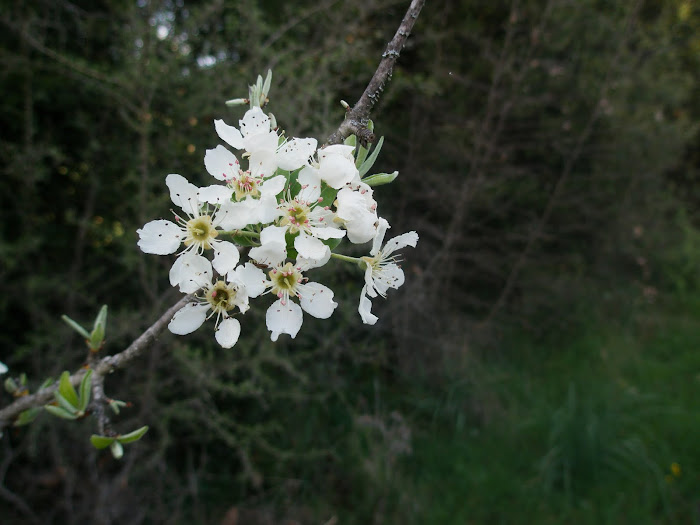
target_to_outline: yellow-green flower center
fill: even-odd
[[[285,214],[284,218],[280,221],[280,225],[284,227],[289,226],[289,232],[293,234],[307,227],[309,222],[309,216],[311,212],[311,208],[306,204],[295,200],[288,204],[285,210],[284,209]]]
[[[293,264],[288,262],[283,267],[273,270],[268,274],[272,283],[271,292],[281,298],[282,297],[288,298],[289,295],[296,295],[296,289],[302,278],[301,272],[293,266]]]
[[[217,281],[206,293],[206,299],[209,303],[213,311],[219,314],[232,310],[235,306],[235,300],[237,293],[237,289],[234,285],[225,283],[224,281]]]
[[[196,245],[202,250],[209,249],[211,248],[211,240],[215,239],[219,234],[212,224],[211,218],[208,214],[190,219],[186,224],[187,236],[184,242],[185,246]]]
[[[236,201],[239,201],[247,196],[251,196],[257,199],[260,195],[259,182],[257,178],[251,176],[247,173],[241,172],[238,178],[232,182],[232,187],[234,191]]]

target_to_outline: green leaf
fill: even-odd
[[[83,377],[80,384],[79,389],[80,398],[78,407],[81,412],[85,411],[89,403],[91,396],[91,378],[93,370],[89,369]]]
[[[34,407],[20,413],[17,418],[13,424],[13,426],[17,427],[22,426],[29,424],[34,421],[42,409],[39,407]]]
[[[381,137],[377,143],[372,153],[358,169],[361,177],[365,175],[374,164],[381,149],[384,141],[384,137]]]
[[[326,240],[322,240],[322,241],[325,245],[329,246],[330,250],[332,251],[339,245],[342,240],[341,238],[331,238]]]
[[[70,326],[86,339],[90,339],[90,335],[83,327],[73,320],[66,315],[64,315],[60,318]]]
[[[123,435],[117,437],[117,441],[123,444],[131,443],[137,441],[148,431],[149,427],[148,426],[144,426],[140,428],[127,434]]]
[[[13,378],[8,378],[4,381],[4,385],[5,389],[8,393],[13,394],[19,389],[19,387]]]
[[[263,94],[266,96],[268,95],[271,85],[272,73],[271,69],[269,69],[266,76],[262,90]]]
[[[115,459],[120,459],[123,455],[123,447],[117,440],[110,445],[110,450],[112,454]]]
[[[78,418],[77,414],[70,413],[64,409],[64,408],[52,405],[47,405],[43,408],[51,414],[60,418],[74,420]]]
[[[54,392],[55,399],[62,408],[68,412],[78,417],[78,413],[79,411],[78,407],[73,405],[67,400],[58,392]]]
[[[98,327],[102,327],[103,334],[106,328],[106,323],[108,311],[108,305],[103,305],[100,310],[94,322],[93,333]]]
[[[61,376],[59,380],[59,384],[58,391],[69,403],[75,407],[79,406],[78,405],[78,396],[76,391],[71,382],[70,378],[70,374],[68,371],[64,371]]]
[[[53,378],[49,377],[43,381],[39,388],[39,390],[46,388],[53,384],[54,382]]]
[[[108,447],[117,440],[115,437],[111,437],[96,435],[93,434],[90,439],[93,446],[97,449],[103,449]]]
[[[398,171],[394,171],[392,174],[384,173],[375,174],[364,179],[363,178],[363,182],[372,187],[388,184],[394,181],[398,176]]]
[[[344,140],[344,145],[349,145],[355,147],[356,145],[357,140],[355,135],[353,134],[349,136]]]
[[[336,198],[337,194],[339,190],[333,188],[329,186],[324,182],[322,185],[322,189],[320,197],[322,198],[320,205],[325,207],[326,206],[332,206]]]

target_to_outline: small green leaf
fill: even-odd
[[[59,380],[59,384],[58,391],[69,403],[75,407],[79,406],[78,405],[78,396],[76,391],[71,382],[70,375],[69,371],[64,371],[61,376]]]
[[[110,449],[112,454],[115,459],[120,459],[123,455],[123,446],[117,440],[110,445]]]
[[[13,426],[17,427],[22,426],[29,424],[34,421],[42,409],[39,407],[34,407],[20,413],[17,418],[13,424]]]
[[[93,329],[93,333],[98,327],[102,327],[103,333],[106,328],[106,323],[108,311],[108,305],[103,305],[100,310],[94,322]]]
[[[398,176],[398,171],[394,171],[392,174],[384,173],[375,174],[366,178],[361,181],[372,187],[388,184],[394,181]]]
[[[380,151],[383,144],[384,137],[381,137],[377,143],[372,153],[358,169],[361,177],[365,175],[371,168],[374,164]]]
[[[118,436],[117,439],[120,443],[125,444],[131,443],[137,441],[148,431],[149,427],[144,425],[143,427],[124,435]]]
[[[96,435],[93,434],[90,439],[93,446],[97,449],[103,449],[108,447],[117,440],[115,437],[111,437]]]
[[[4,385],[5,389],[8,393],[13,394],[19,389],[19,387],[13,378],[8,378],[4,381]]]
[[[356,145],[357,140],[355,135],[353,134],[351,135],[349,135],[344,141],[344,145],[349,145],[355,147]]]
[[[77,414],[70,413],[64,409],[64,408],[52,405],[45,405],[44,409],[53,415],[65,419],[74,420],[78,418]]]
[[[127,406],[127,403],[123,401],[113,399],[108,401],[109,407],[114,411],[115,415],[120,413],[120,408],[123,407]]]
[[[48,387],[54,383],[54,382],[53,378],[49,377],[43,381],[39,388],[40,390]]]
[[[79,411],[78,407],[73,405],[67,400],[58,392],[54,392],[54,396],[60,407],[61,407],[68,412],[74,415],[78,416]]]
[[[89,369],[83,377],[80,384],[79,391],[80,394],[79,405],[78,407],[81,412],[85,411],[89,403],[91,396],[91,378],[93,370]]]
[[[70,326],[86,339],[90,339],[90,335],[83,327],[66,315],[63,315],[61,318]]]
[[[329,246],[330,250],[332,251],[339,245],[342,240],[341,238],[331,238],[326,240],[322,240],[322,241],[325,245]]]
[[[264,96],[267,96],[271,87],[272,73],[271,69],[269,69],[266,76],[262,90]]]
[[[259,246],[259,243],[254,240],[250,237],[245,235],[232,235],[231,238],[237,245],[242,246]]]

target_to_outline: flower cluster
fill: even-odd
[[[413,231],[383,242],[389,223],[378,215],[372,187],[392,181],[398,173],[365,176],[373,164],[381,147],[381,139],[371,154],[351,136],[344,144],[320,147],[314,138],[288,138],[278,130],[274,116],[263,111],[270,83],[269,72],[265,83],[260,76],[256,85],[250,87],[250,98],[231,101],[251,105],[236,127],[217,119],[214,123],[217,134],[225,144],[206,151],[203,165],[217,183],[199,188],[180,175],[171,174],[166,177],[172,203],[179,208],[171,220],[153,220],[138,230],[140,250],[151,254],[166,255],[178,253],[169,275],[170,283],[184,293],[193,294],[195,299],[175,314],[169,325],[170,332],[181,335],[190,334],[210,318],[215,317],[215,338],[222,347],[230,348],[237,342],[242,328],[238,318],[250,308],[250,300],[270,293],[277,298],[266,311],[266,324],[274,342],[283,333],[295,337],[303,323],[303,311],[316,318],[328,319],[337,306],[331,289],[306,277],[310,270],[327,264],[331,259],[358,264],[365,272],[358,312],[366,324],[375,324],[378,318],[371,313],[371,298],[385,297],[389,288],[397,288],[404,283],[404,275],[395,252],[403,247],[416,245],[419,236]],[[372,243],[368,256],[356,258],[334,252],[344,238],[354,244]],[[248,261],[242,262],[241,255],[247,250]]]

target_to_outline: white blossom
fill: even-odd
[[[169,330],[176,335],[186,335],[193,332],[203,324],[205,320],[216,315],[216,328],[215,337],[218,343],[224,348],[231,348],[237,342],[241,330],[239,321],[234,317],[232,312],[237,306],[241,314],[249,309],[248,293],[244,283],[239,280],[236,273],[232,271],[228,275],[226,280],[219,279],[213,283],[211,281],[204,283],[205,288],[203,296],[197,297],[195,301],[188,304],[176,313],[168,325]]]
[[[380,295],[385,298],[389,288],[398,289],[404,282],[404,272],[397,263],[399,259],[393,254],[397,250],[408,246],[415,247],[419,238],[415,231],[406,233],[393,238],[386,243],[383,248],[381,247],[386,232],[390,227],[386,219],[380,218],[370,255],[361,258],[365,263],[365,284],[361,292],[358,310],[364,323],[372,325],[379,319],[371,313],[371,302],[367,296],[374,298]]]
[[[308,282],[303,276],[301,266],[288,262],[274,267],[266,276],[264,272],[253,265],[247,264],[238,274],[241,280],[245,283],[251,297],[271,292],[279,298],[268,309],[266,313],[266,324],[271,333],[271,340],[276,341],[281,333],[287,333],[294,339],[302,325],[303,319],[302,310],[316,318],[325,319],[330,317],[337,305],[333,300],[334,293],[325,286],[315,282]],[[299,304],[290,299],[298,298]]]
[[[136,230],[140,238],[137,244],[146,253],[165,255],[175,253],[182,244],[186,247],[179,254],[194,253],[201,255],[205,250],[214,249],[213,267],[222,275],[234,268],[239,260],[239,252],[235,245],[227,241],[217,240],[218,232],[217,228],[230,212],[226,210],[210,211],[207,203],[199,199],[199,189],[180,175],[170,174],[166,178],[172,202],[183,210],[187,218],[175,215],[177,223],[162,219],[149,222],[142,229]]]
[[[375,235],[378,218],[376,210],[377,204],[373,197],[373,190],[364,183],[359,182],[355,185],[343,188],[338,192],[335,203],[336,209],[336,216],[335,221],[343,225],[347,232],[347,236],[351,243],[360,244],[370,241]]]

